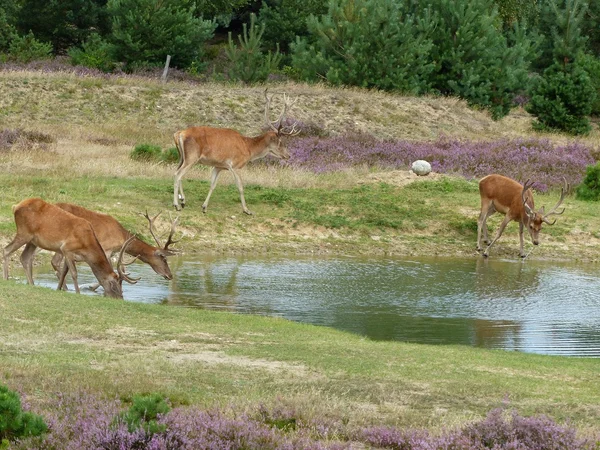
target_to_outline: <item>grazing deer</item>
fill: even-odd
[[[63,210],[38,198],[31,198],[22,201],[12,208],[17,229],[16,237],[3,250],[3,271],[4,279],[8,279],[9,273],[9,256],[16,250],[25,245],[21,258],[29,284],[33,284],[32,267],[32,260],[37,247],[55,252],[61,252],[64,256],[66,263],[60,273],[58,289],[61,289],[68,270],[70,269],[76,292],[79,293],[75,261],[85,261],[90,267],[92,271],[104,289],[104,295],[116,298],[123,298],[122,291],[122,281],[125,276],[120,269],[123,251],[121,253],[118,268],[119,276],[114,272],[112,266],[100,244],[90,223]]]
[[[146,212],[144,216],[149,221],[150,233],[157,243],[157,247],[150,245],[139,239],[127,230],[115,219],[109,215],[95,212],[74,204],[66,203],[55,203],[58,207],[76,216],[87,220],[92,226],[100,244],[109,259],[113,253],[122,249],[126,240],[131,239],[125,251],[127,253],[150,265],[155,272],[170,281],[173,277],[167,262],[167,257],[176,253],[168,247],[174,243],[172,239],[177,222],[177,218],[172,222],[170,234],[164,247],[154,233],[153,223],[160,213],[151,219]],[[63,257],[62,253],[57,252],[52,259],[52,265],[59,274]]]
[[[286,147],[282,141],[282,136],[286,135],[290,136],[299,133],[295,128],[296,123],[286,130],[282,129],[286,113],[298,99],[290,101],[285,93],[283,110],[278,119],[273,122],[269,120],[271,99],[265,89],[265,120],[271,129],[258,137],[247,137],[232,129],[207,127],[194,127],[174,133],[175,144],[179,152],[179,164],[175,174],[174,187],[174,206],[178,211],[185,206],[185,198],[181,181],[186,172],[196,163],[212,166],[211,181],[209,192],[202,206],[202,211],[206,212],[209,200],[216,185],[218,177],[221,171],[226,169],[230,171],[234,178],[240,195],[243,212],[249,215],[253,213],[247,208],[243,191],[242,181],[235,169],[241,169],[250,161],[255,160],[270,154],[283,159],[289,159],[289,154]]]
[[[482,256],[488,257],[491,246],[497,241],[510,221],[515,221],[519,223],[520,250],[520,256],[525,258],[524,249],[524,228],[526,227],[530,235],[533,245],[539,245],[538,235],[542,227],[542,222],[552,225],[557,221],[550,222],[547,218],[551,215],[558,215],[564,213],[564,207],[560,212],[556,212],[562,203],[569,188],[568,184],[565,179],[565,186],[561,188],[561,194],[557,204],[546,214],[543,207],[536,211],[534,209],[534,201],[531,189],[533,182],[527,181],[524,186],[512,179],[496,174],[485,176],[480,182],[479,186],[481,201],[481,211],[478,222],[477,251],[482,252],[481,240],[482,235],[487,246]],[[500,225],[494,239],[490,243],[488,236],[486,221],[495,211],[506,215]]]

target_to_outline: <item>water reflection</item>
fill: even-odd
[[[174,279],[170,282],[156,276],[147,265],[137,264],[131,267],[132,274],[144,277],[138,285],[124,286],[124,295],[127,300],[285,317],[291,320],[334,327],[380,340],[394,340],[438,344],[456,344],[540,353],[588,356],[600,356],[600,280],[596,266],[591,265],[475,258],[469,259],[441,258],[431,259],[338,258],[332,259],[298,258],[213,257],[174,259],[171,263]],[[54,287],[56,282],[41,271],[35,279]],[[93,282],[93,277],[82,265],[80,277],[84,282]]]

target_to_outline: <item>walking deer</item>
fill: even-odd
[[[297,100],[290,101],[286,94],[283,95],[284,99],[283,109],[277,120],[273,121],[269,120],[271,100],[265,91],[265,119],[271,130],[256,137],[247,137],[232,129],[202,126],[189,128],[175,133],[174,138],[180,157],[174,181],[174,206],[178,211],[185,206],[185,197],[182,187],[182,178],[191,167],[197,163],[213,167],[211,174],[211,185],[207,196],[202,206],[202,211],[206,212],[211,195],[216,185],[218,176],[222,170],[229,170],[234,178],[240,195],[243,212],[249,215],[253,213],[247,208],[244,196],[242,181],[236,170],[243,168],[248,162],[271,154],[281,159],[289,159],[289,153],[282,140],[283,135],[289,136],[297,134],[296,123],[289,127],[283,128],[284,120],[287,112]]]
[[[149,222],[150,233],[157,243],[156,247],[144,242],[128,231],[115,219],[109,215],[92,211],[83,207],[69,203],[55,203],[59,208],[88,221],[92,226],[97,238],[107,257],[110,258],[112,254],[120,250],[128,239],[132,239],[124,251],[128,254],[136,257],[143,262],[149,264],[156,273],[171,281],[173,277],[166,258],[177,253],[168,247],[174,243],[172,239],[177,222],[177,217],[171,224],[171,231],[166,243],[162,246],[153,229],[154,222],[160,213],[151,219],[146,212],[144,216]],[[59,274],[63,257],[62,253],[57,252],[52,259],[52,265]]]
[[[103,287],[105,296],[117,298],[123,298],[122,291],[122,281],[126,275],[121,272],[120,267],[124,250],[122,248],[118,268],[119,276],[114,272],[112,266],[100,244],[90,223],[63,210],[38,198],[31,198],[22,201],[12,208],[17,229],[16,236],[3,250],[3,271],[4,279],[8,279],[9,273],[9,256],[25,244],[25,248],[21,255],[21,261],[24,267],[29,285],[33,284],[32,267],[32,261],[37,247],[55,252],[61,252],[67,262],[60,272],[58,289],[61,289],[68,270],[70,269],[76,292],[79,293],[75,261],[85,261],[90,267],[95,276]]]
[[[557,211],[570,187],[565,179],[565,184],[561,189],[560,197],[556,205],[546,213],[543,207],[536,211],[534,209],[534,201],[531,189],[533,182],[528,181],[523,185],[507,177],[496,174],[485,176],[480,182],[479,186],[481,201],[481,210],[478,222],[477,251],[482,252],[482,237],[487,246],[483,252],[483,256],[487,257],[491,247],[500,237],[510,221],[515,221],[519,223],[520,250],[520,256],[525,258],[524,249],[524,228],[528,229],[533,245],[539,245],[539,233],[542,227],[542,223],[552,225],[557,221],[549,222],[548,217],[552,215],[558,215],[564,213],[564,208],[559,212]],[[495,212],[506,214],[498,229],[495,237],[490,243],[488,236],[486,221]]]

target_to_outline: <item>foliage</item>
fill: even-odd
[[[23,36],[14,36],[9,45],[8,54],[10,59],[20,63],[26,63],[38,59],[43,59],[50,58],[52,50],[52,46],[49,44],[41,42],[35,38],[32,32],[30,32]]]
[[[432,14],[437,18],[435,26],[430,28],[430,37],[433,42],[431,59],[436,65],[431,78],[431,85],[434,91],[444,95],[454,95],[466,99],[470,104],[484,107],[490,110],[493,118],[497,119],[506,115],[510,109],[514,93],[526,84],[529,63],[528,58],[531,53],[531,41],[524,31],[517,27],[512,33],[510,45],[499,26],[500,20],[496,10],[491,8],[488,0],[461,1],[447,0],[434,0],[427,6],[419,6],[421,15]]]
[[[162,150],[160,146],[149,144],[137,144],[134,148],[130,154],[131,159],[139,161],[155,161],[160,159],[162,152]]]
[[[162,161],[169,163],[177,163],[179,160],[180,156],[177,147],[170,147],[162,153],[161,158]]]
[[[59,448],[67,450],[84,450],[100,448],[138,449],[143,448],[162,450],[177,448],[183,450],[201,449],[258,450],[292,449],[337,450],[354,448],[355,443],[366,447],[411,450],[441,450],[445,449],[478,450],[488,448],[498,450],[532,449],[571,450],[594,450],[594,441],[578,438],[576,428],[559,425],[550,418],[543,416],[523,417],[515,411],[509,412],[502,409],[493,410],[485,418],[456,429],[446,429],[435,435],[423,429],[406,429],[388,426],[372,426],[353,429],[347,422],[327,417],[306,418],[294,408],[283,406],[268,407],[258,406],[256,413],[225,411],[217,409],[205,410],[195,407],[180,407],[156,414],[156,422],[162,428],[155,433],[147,433],[141,428],[129,428],[120,421],[116,426],[111,418],[121,405],[119,401],[104,401],[88,394],[69,395],[61,395],[52,413],[53,431],[43,437],[41,448]]]
[[[327,10],[327,2],[323,0],[270,0],[268,1],[263,1],[259,14],[259,22],[265,25],[265,30],[263,35],[263,39],[265,47],[271,50],[275,50],[279,44],[282,52],[287,53],[289,50],[290,43],[294,42],[297,36],[308,36],[307,19],[310,15],[317,15],[324,14]]]
[[[212,37],[216,26],[215,22],[196,17],[197,10],[194,5],[184,0],[109,0],[107,6],[112,22],[112,33],[109,40],[114,46],[116,60],[125,62],[127,70],[143,65],[158,66],[165,64],[167,54],[172,56],[171,63],[174,67],[185,68],[194,62],[201,63],[203,55],[203,47],[206,41]]]
[[[534,128],[542,130],[558,130],[567,132],[574,135],[587,134],[591,129],[588,117],[592,110],[596,97],[596,91],[586,70],[577,62],[564,65],[557,62],[544,71],[542,77],[537,79],[533,86],[530,94],[531,98],[526,110],[537,117]]]
[[[94,32],[103,34],[108,32],[109,26],[106,8],[106,0],[24,0],[18,14],[17,27],[22,34],[31,31],[43,42],[51,43],[55,53],[61,53],[73,45],[79,45],[89,37]]]
[[[504,29],[512,29],[515,25],[524,23],[529,24],[533,23],[537,20],[539,13],[539,6],[540,2],[536,0],[494,0],[503,24]]]
[[[93,34],[82,44],[81,48],[75,47],[70,48],[68,53],[71,59],[72,65],[80,65],[98,69],[104,72],[110,72],[115,69],[116,64],[112,57],[112,47],[97,34]]]
[[[581,184],[576,188],[576,198],[583,200],[596,201],[600,200],[600,161],[597,164],[588,166],[586,170],[586,175]]]
[[[578,56],[578,61],[583,69],[588,73],[592,86],[596,93],[595,100],[592,104],[591,115],[600,116],[600,57],[595,57],[589,54],[584,54]]]
[[[310,81],[326,80],[335,85],[350,85],[413,93],[422,93],[428,91],[427,78],[434,67],[430,58],[432,43],[425,32],[432,24],[428,20],[416,18],[405,11],[403,3],[392,0],[334,0],[329,3],[328,13],[318,17],[312,16],[307,19],[309,38],[299,38],[292,46],[292,57],[293,65],[301,78]]]
[[[133,397],[132,404],[128,410],[118,417],[125,423],[129,432],[133,432],[142,428],[146,433],[151,435],[159,432],[163,432],[167,429],[165,424],[159,424],[157,421],[161,416],[166,414],[172,409],[164,398],[159,394],[153,394],[149,395],[137,395]]]
[[[7,51],[11,40],[16,34],[16,29],[10,20],[9,14],[5,10],[4,8],[0,6],[0,52],[4,52]]]
[[[265,55],[262,51],[262,36],[265,30],[265,23],[257,27],[256,20],[256,16],[252,13],[249,30],[246,23],[243,24],[243,31],[241,35],[238,35],[239,47],[235,45],[230,31],[228,37],[228,45],[226,53],[231,63],[229,74],[232,79],[236,80],[240,80],[246,83],[253,83],[265,81],[271,73],[275,72],[280,64],[281,58],[278,46],[275,52],[268,51]]]
[[[466,141],[444,137],[435,142],[389,141],[380,141],[369,135],[359,134],[346,135],[322,139],[311,137],[296,139],[288,145],[291,157],[287,163],[294,167],[313,171],[319,173],[340,170],[353,166],[364,166],[391,169],[403,169],[409,167],[413,161],[423,159],[431,163],[434,172],[453,174],[459,174],[469,179],[482,177],[495,172],[517,179],[523,180],[530,178],[536,181],[535,188],[544,192],[549,186],[561,186],[563,175],[573,185],[577,185],[581,180],[585,168],[594,161],[589,147],[577,142],[571,142],[562,146],[543,139],[526,139],[487,141]],[[278,160],[272,164],[281,164]]]
[[[39,436],[47,431],[47,426],[42,417],[29,412],[23,412],[20,398],[16,392],[9,390],[5,385],[0,385],[0,445],[6,440],[11,440],[18,438],[32,436]]]

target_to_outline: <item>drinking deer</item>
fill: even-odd
[[[3,271],[4,279],[8,279],[9,273],[9,257],[16,250],[25,245],[20,259],[24,267],[29,284],[33,284],[32,267],[32,260],[37,247],[51,251],[63,253],[66,263],[60,273],[58,289],[62,287],[67,271],[70,269],[76,292],[79,293],[75,261],[85,261],[90,267],[92,271],[104,289],[104,295],[116,298],[123,298],[122,289],[122,281],[124,277],[118,266],[119,276],[114,272],[112,266],[100,244],[90,223],[84,219],[75,216],[54,205],[48,203],[39,198],[29,198],[12,207],[17,230],[15,237],[3,250]],[[119,263],[120,265],[124,249],[122,250]]]
[[[221,171],[226,169],[230,171],[234,178],[240,195],[243,212],[249,215],[253,213],[247,208],[244,196],[242,181],[236,170],[243,168],[248,162],[271,154],[281,159],[289,159],[289,153],[282,140],[282,136],[286,135],[290,136],[296,134],[300,131],[295,129],[296,123],[284,130],[282,126],[287,112],[297,100],[290,101],[284,93],[284,106],[282,112],[276,121],[269,121],[271,99],[265,89],[265,120],[272,129],[256,137],[247,137],[232,129],[202,126],[189,128],[175,133],[174,140],[179,153],[179,162],[174,181],[174,206],[178,211],[185,206],[185,198],[181,181],[186,172],[196,163],[212,166],[210,190],[201,208],[205,214],[209,200],[216,185],[218,177]]]
[[[544,207],[535,212],[534,207],[534,201],[531,189],[533,182],[528,181],[523,185],[507,177],[496,174],[485,176],[479,183],[479,188],[481,199],[481,210],[478,222],[477,251],[482,252],[482,236],[487,246],[483,252],[483,256],[487,257],[491,247],[500,237],[510,221],[515,221],[519,223],[520,250],[520,256],[525,258],[524,249],[524,228],[526,227],[534,245],[539,245],[539,233],[542,227],[542,223],[552,225],[557,221],[549,222],[548,217],[552,215],[558,215],[564,213],[564,207],[560,212],[556,212],[562,203],[570,187],[565,179],[565,184],[561,189],[560,197],[556,205],[545,214]],[[494,239],[490,243],[488,236],[486,221],[495,211],[506,215],[501,223]]]
[[[171,224],[171,232],[166,242],[163,246],[156,235],[153,228],[154,221],[160,214],[151,219],[146,212],[144,216],[149,222],[150,232],[156,243],[156,247],[144,242],[128,231],[115,219],[109,215],[92,211],[81,206],[69,203],[55,203],[58,207],[76,216],[84,219],[91,223],[97,238],[107,257],[110,258],[113,253],[120,250],[128,239],[132,238],[125,252],[150,265],[155,272],[170,281],[173,277],[166,258],[177,253],[168,247],[174,243],[172,239],[177,221],[177,217]],[[57,252],[52,259],[52,265],[59,274],[63,257],[62,253]]]

